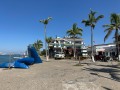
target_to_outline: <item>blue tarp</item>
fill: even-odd
[[[13,63],[9,63],[5,62],[1,64],[0,63],[0,68],[6,68],[10,67],[10,68],[14,66],[14,61]]]
[[[42,63],[42,61],[37,52],[35,48],[36,47],[30,46],[28,46],[28,51],[29,57],[34,58],[34,63]]]
[[[26,65],[27,64],[16,62],[18,61],[13,61],[15,62],[9,63],[5,62],[5,63],[0,64],[0,68],[10,68],[8,67],[13,68],[21,68],[28,69],[30,67]]]
[[[21,68],[28,69],[29,68],[28,64],[29,65],[36,63],[42,63],[42,61],[38,54],[36,50],[33,46],[28,46],[28,51],[29,57],[25,58],[22,58],[15,61],[11,63],[6,62],[1,64],[0,63],[0,68],[10,68],[8,67],[13,68]]]
[[[23,58],[16,60],[17,62],[27,64],[25,65],[30,65],[34,64],[34,58],[32,58],[26,57],[28,58]]]
[[[29,67],[29,66],[23,63],[22,63],[15,61],[14,63],[14,67],[12,68],[19,68],[28,69]]]
[[[30,67],[27,65],[30,65],[34,63],[34,58],[22,58],[20,59],[19,59],[11,63],[6,62],[1,64],[0,63],[0,68],[10,68],[8,67],[13,68],[21,68],[28,69]]]

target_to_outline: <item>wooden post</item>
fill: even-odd
[[[79,66],[81,64],[80,61],[80,55],[79,58]]]

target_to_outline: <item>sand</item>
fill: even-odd
[[[16,69],[12,68],[11,70],[0,69],[0,90],[120,90],[120,75],[119,70],[120,72],[120,67],[116,64],[119,62],[99,62],[93,63],[89,60],[85,60],[81,62],[82,64],[82,66],[74,66],[79,62],[70,59],[60,60],[49,59],[51,60],[48,62],[45,61],[45,58],[41,58],[44,60],[42,64],[37,64],[31,65],[29,69]]]

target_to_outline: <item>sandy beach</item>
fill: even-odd
[[[97,62],[93,64],[90,60],[86,60],[82,61],[81,62],[83,66],[74,66],[79,62],[70,59],[60,60],[49,59],[51,60],[48,62],[45,61],[45,58],[42,58],[44,63],[31,65],[29,69],[18,69],[12,68],[11,70],[1,69],[0,70],[0,90],[120,90],[120,66],[117,65],[117,62]]]

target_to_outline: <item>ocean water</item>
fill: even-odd
[[[12,62],[16,60],[14,57],[21,57],[21,55],[0,55],[0,63],[7,62]]]

